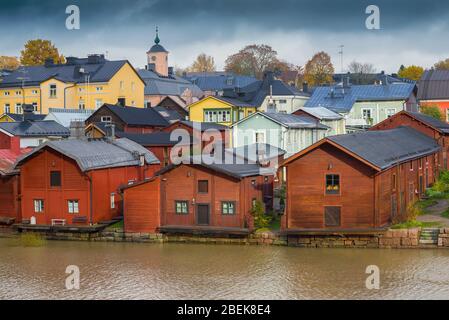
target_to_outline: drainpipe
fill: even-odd
[[[64,109],[66,109],[66,91],[67,89],[75,87],[75,85],[73,85],[71,86],[65,87],[64,90]]]
[[[90,201],[89,208],[90,206],[90,211],[89,218],[91,227],[93,224],[93,182],[91,177],[87,174],[86,175],[87,179],[88,177],[89,183],[89,197]]]

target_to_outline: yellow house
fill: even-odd
[[[95,110],[105,103],[115,104],[120,103],[124,106],[144,107],[144,92],[145,82],[127,60],[111,61],[106,60],[103,55],[91,55],[85,58],[68,57],[66,64],[54,64],[49,61],[43,66],[22,67],[9,75],[5,76],[0,84],[0,114],[7,113],[21,114],[21,104],[33,104],[36,113],[47,114],[50,108],[81,109]]]
[[[224,125],[229,126],[238,121],[257,111],[256,107],[235,99],[213,96],[209,96],[188,106],[189,110],[189,120],[196,122],[201,122],[218,123]]]

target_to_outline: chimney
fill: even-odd
[[[303,91],[304,93],[308,93],[308,84],[305,80],[302,85],[303,87]]]
[[[86,138],[84,130],[84,122],[80,120],[74,120],[76,121],[71,121],[70,126],[70,139],[82,139]]]
[[[50,67],[54,66],[54,59],[52,58],[46,58],[45,61],[45,67]]]
[[[34,114],[34,106],[29,104],[24,104],[22,105],[23,117],[23,121],[32,121],[32,117]]]
[[[264,75],[264,79],[270,83],[272,83],[274,80],[274,72],[272,71],[265,71]]]
[[[76,65],[77,63],[78,58],[76,57],[67,57],[66,60],[66,65]]]
[[[168,75],[171,76],[174,74],[174,68],[172,67],[168,67]]]
[[[103,63],[105,62],[105,58],[103,54],[90,54],[92,55],[88,55],[88,64],[98,64]]]
[[[115,140],[115,124],[111,123],[105,125],[106,128],[110,128],[110,130],[107,134],[107,139],[111,141]]]
[[[147,70],[150,71],[155,72],[156,66],[154,63],[150,63],[149,65],[148,63]]]

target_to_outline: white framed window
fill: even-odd
[[[80,110],[85,110],[85,104],[84,100],[80,100],[79,103],[79,105],[78,106]]]
[[[370,108],[364,108],[361,110],[362,114],[362,118],[366,120],[372,119],[372,109]]]
[[[5,91],[4,94],[6,96],[10,96],[10,92],[9,91]]]
[[[20,114],[22,111],[22,104],[20,103],[16,103],[15,108],[15,112],[16,114]]]
[[[231,111],[229,110],[206,110],[204,114],[205,123],[206,122],[231,122]]]
[[[38,91],[36,90],[32,90],[32,94],[34,95],[37,95],[38,93]]]
[[[71,214],[78,214],[79,212],[79,200],[68,200],[68,212]]]
[[[35,199],[34,202],[34,212],[36,213],[40,213],[44,212],[44,200],[39,199]]]
[[[101,99],[96,99],[95,102],[95,108],[98,109],[103,105],[103,100]]]
[[[264,143],[266,142],[265,137],[265,132],[259,131],[261,132],[256,132],[255,135],[255,143]]]
[[[38,103],[36,102],[34,102],[32,103],[34,112],[37,112],[38,110]]]
[[[57,94],[57,85],[55,84],[50,84],[49,94],[50,98],[56,98]]]
[[[101,122],[106,123],[111,123],[112,121],[112,117],[110,116],[102,116],[101,118]]]
[[[101,87],[96,87],[96,91],[98,92],[102,92],[103,91],[103,87],[99,86]]]
[[[386,117],[389,118],[394,115],[396,114],[396,109],[394,108],[390,108],[386,109]]]
[[[10,104],[5,104],[4,107],[4,113],[10,113]]]
[[[110,205],[111,209],[115,209],[115,193],[111,193],[110,198]]]

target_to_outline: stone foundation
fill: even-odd
[[[444,229],[440,229],[440,233],[438,239],[438,247],[444,247],[449,248],[449,228],[442,228]]]

